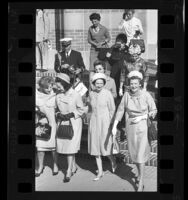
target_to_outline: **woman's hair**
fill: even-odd
[[[117,35],[116,38],[116,42],[118,41],[122,41],[121,42],[126,44],[127,42],[127,38],[126,34],[122,33],[121,33]]]
[[[96,19],[100,21],[101,17],[100,14],[96,13],[93,13],[89,16],[90,20],[91,21]]]
[[[102,78],[99,79],[103,80],[104,86],[106,84],[106,80]],[[97,79],[91,83],[93,84],[94,86],[95,84],[98,79]]]
[[[38,84],[41,89],[46,88],[50,87],[48,86],[54,83],[54,81],[53,77],[45,76],[43,77],[41,77],[38,82]]]
[[[65,91],[67,91],[71,88],[71,84],[70,84],[63,80],[57,77],[56,76],[55,82],[61,83],[60,84],[64,87]]]
[[[130,81],[133,80],[137,79],[138,80],[139,80],[140,85],[141,83],[141,88],[143,88],[144,80],[143,82],[143,78],[142,80],[137,76],[133,76],[130,78],[128,78],[128,85],[130,85]]]
[[[104,70],[106,70],[106,66],[105,62],[98,60],[96,60],[93,65],[94,65],[94,69],[97,65],[101,65],[102,66]]]
[[[131,11],[133,15],[135,12],[135,10],[133,9],[124,9],[123,18],[124,19],[126,18],[124,17],[128,14],[127,13]]]

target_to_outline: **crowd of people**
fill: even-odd
[[[142,52],[144,52],[143,40],[139,37],[143,34],[142,22],[134,16],[134,10],[130,9],[126,9],[122,17],[119,27],[123,31],[116,36],[115,44],[110,47],[108,44],[111,39],[108,29],[100,24],[100,14],[96,13],[92,13],[89,18],[92,24],[89,28],[88,33],[88,43],[91,44],[90,55],[90,64],[89,87],[83,92],[77,88],[78,83],[82,82],[83,74],[86,69],[81,53],[71,48],[71,38],[64,38],[60,40],[62,47],[62,51],[56,56],[54,69],[58,73],[55,78],[44,76],[39,79],[36,94],[36,145],[38,164],[36,171],[36,177],[40,176],[44,168],[44,156],[46,151],[51,151],[53,158],[53,167],[52,171],[53,175],[58,175],[58,154],[63,154],[67,155],[68,168],[64,177],[64,182],[69,182],[78,169],[76,162],[75,156],[80,149],[83,120],[89,113],[88,126],[88,153],[96,158],[97,174],[93,181],[99,181],[104,176],[102,161],[102,156],[107,156],[111,164],[112,173],[115,173],[117,166],[116,159],[113,150],[117,134],[117,125],[123,120],[125,123],[125,132],[127,137],[129,154],[132,160],[136,165],[138,169],[138,176],[136,180],[137,187],[137,191],[144,191],[144,167],[150,155],[150,146],[147,135],[148,131],[147,118],[155,118],[157,110],[154,100],[147,90],[147,85],[149,78],[145,61],[141,57]],[[49,133],[49,137],[44,137]]]

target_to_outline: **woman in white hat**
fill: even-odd
[[[138,186],[137,191],[143,191],[144,187],[144,168],[145,164],[149,158],[150,154],[150,147],[147,134],[148,129],[147,122],[147,118],[150,117],[154,118],[157,112],[156,106],[154,101],[151,95],[146,91],[142,89],[142,82],[143,76],[140,72],[136,71],[132,71],[128,74],[128,78],[130,87],[130,91],[126,91],[117,110],[113,127],[112,131],[113,135],[116,135],[118,122],[120,122],[125,111],[126,113],[126,129],[125,131],[127,135],[128,147],[129,152],[132,160],[136,165],[138,169],[138,175],[137,180]]]
[[[98,173],[95,179],[94,180],[96,181],[100,179],[103,175],[103,170],[101,156],[108,156],[111,162],[112,166],[112,171],[114,172],[117,166],[114,158],[112,154],[112,135],[110,130],[109,132],[109,128],[113,118],[115,110],[115,105],[113,97],[110,91],[104,88],[104,86],[106,82],[106,77],[104,73],[95,73],[92,79],[92,83],[95,87],[95,90],[90,92],[89,98],[90,102],[91,110],[91,117],[89,122],[88,133],[88,150],[89,154],[95,156],[98,169]]]
[[[77,170],[78,169],[75,160],[75,155],[80,149],[80,145],[82,129],[82,119],[81,117],[84,113],[84,107],[82,99],[79,93],[72,89],[70,82],[70,77],[66,74],[60,73],[56,78],[56,82],[59,92],[57,95],[56,100],[59,111],[57,114],[57,118],[61,125],[64,124],[72,125],[73,131],[73,135],[72,139],[61,139],[63,138],[58,135],[58,130],[57,133],[57,153],[63,154],[67,154],[68,169],[64,178],[64,182],[69,182],[71,177]]]

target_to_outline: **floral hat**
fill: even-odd
[[[141,48],[139,44],[131,44],[129,47],[128,52],[129,50],[129,54],[134,55],[132,54],[137,54],[137,55],[141,54]]]

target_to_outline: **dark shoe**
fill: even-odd
[[[65,176],[64,180],[62,181],[65,183],[70,182],[70,179],[72,178]]]
[[[41,171],[42,172],[39,172],[35,173],[35,177],[39,177],[43,172],[44,168],[44,166]]]
[[[58,171],[56,172],[52,172],[53,177],[54,176],[58,174],[60,172]]]

